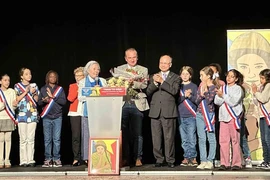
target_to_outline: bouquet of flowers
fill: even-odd
[[[129,80],[132,79],[138,81],[142,81],[146,80],[142,73],[133,69],[129,69],[123,70],[118,68],[114,68],[113,71],[111,68],[110,73],[111,73],[113,77],[109,78],[107,81],[108,85],[111,87],[123,87],[127,88],[127,94],[134,97],[138,94],[138,92],[132,88],[133,83]]]

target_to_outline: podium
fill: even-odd
[[[121,121],[123,100],[123,96],[126,95],[126,88],[122,87],[98,87],[98,89],[90,88],[82,88],[83,93],[86,97],[88,115],[89,133],[90,136],[89,141],[89,147],[88,170],[88,175],[120,175],[119,169],[121,140]]]

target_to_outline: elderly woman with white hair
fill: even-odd
[[[82,126],[81,133],[81,143],[82,147],[81,148],[82,158],[85,162],[87,166],[88,164],[88,160],[89,140],[89,133],[88,116],[86,98],[85,96],[82,96],[82,88],[87,87],[93,87],[98,86],[102,87],[107,86],[107,81],[103,78],[99,77],[100,70],[100,66],[98,62],[93,60],[92,60],[88,62],[84,68],[84,70],[85,78],[81,79],[79,82],[79,86],[78,99],[83,102],[82,111],[82,117],[81,128]]]

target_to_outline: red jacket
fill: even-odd
[[[78,102],[78,87],[77,83],[74,83],[69,85],[69,90],[67,98],[69,102],[70,101],[71,103],[70,104],[69,111],[76,112],[77,112]]]

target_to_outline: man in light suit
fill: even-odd
[[[172,66],[172,58],[168,55],[164,55],[160,57],[159,66],[160,70],[161,71],[153,75],[150,79],[150,83],[148,87],[146,92],[149,97],[151,97],[149,116],[151,119],[151,125],[153,148],[153,152],[156,162],[155,167],[167,166],[173,169],[175,161],[175,142],[176,124],[176,120],[178,116],[178,112],[176,102],[177,96],[179,92],[180,84],[180,79],[178,75],[170,71],[170,67]],[[163,154],[163,149],[162,145],[164,141],[165,157]]]
[[[144,115],[143,112],[149,109],[148,103],[146,98],[146,94],[142,92],[147,86],[148,68],[144,67],[137,64],[138,58],[137,52],[134,48],[130,48],[125,51],[125,59],[127,63],[116,68],[127,72],[131,72],[136,74],[142,78],[136,79],[129,79],[130,84],[130,88],[136,91],[136,95],[127,93],[127,95],[123,98],[124,100],[122,110],[122,123],[121,121],[122,139],[123,144],[122,147],[123,151],[122,155],[123,159],[123,166],[130,164],[130,160],[135,160],[135,166],[143,166],[141,161],[143,152],[143,141],[142,128]],[[133,147],[133,151],[131,153],[129,146]],[[129,92],[129,90],[126,91]]]

